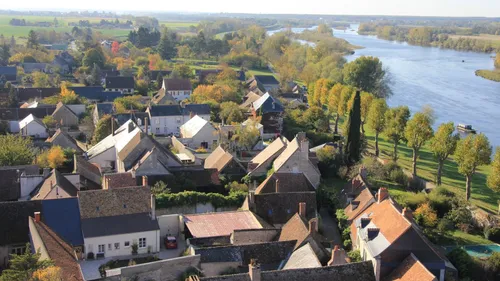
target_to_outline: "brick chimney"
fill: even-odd
[[[142,185],[145,187],[149,186],[148,185],[148,180],[147,176],[142,176]]]
[[[154,194],[151,194],[150,202],[151,208],[151,220],[155,220],[156,219],[155,210],[156,202],[156,198]]]
[[[347,256],[343,248],[342,250],[338,245],[335,245],[333,250],[332,251],[331,258],[328,262],[327,264],[328,266],[337,265],[342,265],[347,263]]]
[[[381,187],[378,192],[377,195],[377,202],[380,203],[387,198],[389,194],[388,195],[388,191],[387,188],[383,187]]]
[[[34,212],[34,216],[35,222],[40,222],[41,220],[41,212]]]
[[[300,202],[299,205],[299,215],[305,218],[307,214],[306,211],[306,203],[304,202]]]
[[[148,134],[148,119],[146,116],[144,119],[145,128],[145,132],[147,136]]]
[[[106,190],[110,188],[109,187],[110,178],[106,176],[104,176],[103,184],[102,188]]]
[[[275,184],[275,192],[278,193],[280,192],[279,179],[276,179]]]
[[[260,266],[257,262],[256,260],[252,259],[249,265],[249,276],[251,281],[261,281],[261,271]]]
[[[316,218],[314,218],[309,221],[309,233],[312,234],[317,232],[318,230],[318,222]]]
[[[406,207],[402,209],[402,215],[405,217],[411,222],[413,221],[413,214],[411,209]]]

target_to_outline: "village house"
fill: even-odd
[[[36,117],[32,114],[30,114],[25,118],[20,121],[19,122],[19,132],[20,132],[22,136],[30,136],[36,138],[42,138],[44,139],[48,137],[48,130],[46,126],[40,119]]]
[[[81,217],[81,224],[85,248],[85,253],[87,258],[115,257],[131,255],[137,245],[137,254],[156,253],[160,252],[160,230],[155,213],[155,197],[152,195],[148,186],[140,186],[136,187],[124,187],[124,188],[83,191],[79,193],[79,198]]]
[[[0,66],[0,77],[4,76],[7,82],[8,81],[12,81],[10,82],[16,81],[17,77],[17,68],[14,66]]]
[[[30,242],[29,232],[28,217],[31,216],[36,212],[40,212],[42,208],[42,201],[37,200],[35,201],[1,202],[0,203],[0,225],[8,227],[2,227],[2,231],[0,231],[0,268],[4,269],[7,267],[11,254],[23,254],[26,249],[26,243]]]
[[[219,146],[205,159],[204,166],[205,169],[211,169],[216,170],[218,175],[223,175],[231,179],[237,177],[235,178],[240,178],[246,174],[246,170],[239,160],[233,156],[230,152],[226,151],[220,146]]]
[[[279,134],[282,132],[283,122],[284,107],[279,100],[274,98],[268,93],[266,93],[257,100],[253,102],[250,108],[250,112],[253,117],[261,116],[261,123],[264,127],[264,134]]]
[[[101,181],[102,173],[100,167],[87,161],[84,157],[74,154],[74,173],[79,175],[80,179],[79,182],[80,186],[80,190],[88,190],[101,189]]]
[[[9,126],[9,131],[12,133],[20,133],[20,121],[31,115],[39,120],[43,118],[48,115],[51,115],[55,109],[55,106],[48,107],[28,108],[0,108],[0,120],[8,122]],[[41,132],[41,123],[33,126]]]
[[[134,77],[130,76],[126,77],[119,76],[117,77],[106,77],[105,80],[105,89],[106,91],[117,92],[121,92],[125,94],[128,93],[133,93],[134,91],[135,84]]]
[[[259,86],[259,88],[263,88],[264,92],[269,92],[276,91],[280,89],[280,84],[278,80],[272,75],[254,75],[253,77],[253,81],[255,81]]]
[[[54,134],[46,140],[46,142],[52,144],[52,146],[59,146],[64,149],[74,149],[77,154],[81,154],[83,153],[83,149],[81,148],[85,145],[83,144],[79,144],[77,140],[76,140],[72,137],[65,131],[59,128],[58,128]]]
[[[67,127],[78,126],[79,122],[79,117],[77,113],[76,113],[72,110],[66,105],[61,102],[59,102],[56,107],[55,111],[53,112],[52,116],[58,125],[62,127]]]
[[[373,262],[376,280],[384,280],[390,275],[405,275],[405,271],[413,271],[415,267],[421,267],[415,272],[422,272],[427,276],[428,272],[444,281],[446,270],[456,271],[446,258],[423,234],[414,221],[412,211],[407,208],[400,208],[390,197],[386,188],[380,188],[374,202],[357,216],[351,223],[351,238],[354,248],[359,250],[363,260]],[[423,270],[422,265],[427,269]]]
[[[166,96],[172,97],[175,101],[179,102],[184,100],[189,99],[192,93],[192,85],[190,79],[176,78],[164,78],[163,81],[162,87],[158,94],[153,98],[154,103],[159,104],[164,104],[164,101],[167,99]]]
[[[137,126],[141,128],[144,132],[150,132],[151,129],[149,115],[147,112],[131,111],[127,113],[123,113],[113,114],[112,116],[114,120],[118,127],[122,126],[124,124],[129,120],[133,120]]]
[[[152,106],[147,108],[146,111],[149,115],[149,119],[151,120],[151,133],[155,135],[165,136],[170,135],[180,136],[180,127],[194,116],[197,115],[206,121],[210,121],[210,107],[206,104],[183,104],[179,105],[166,105]]]
[[[196,115],[180,127],[180,141],[188,147],[195,149],[197,148],[212,149],[217,143],[219,138],[218,133],[214,126],[208,121],[197,115]]]
[[[83,274],[78,263],[78,255],[68,243],[41,220],[41,216],[40,212],[34,212],[34,218],[29,216],[29,231],[33,244],[33,248],[40,252],[40,260],[50,260],[54,262],[54,265],[61,269],[61,277],[66,280],[84,281]]]
[[[34,72],[39,72],[46,73],[50,74],[53,73],[53,70],[50,64],[46,63],[38,63],[34,62],[36,63],[23,63],[22,66],[26,74],[31,74]]]
[[[138,181],[132,172],[124,172],[120,173],[108,173],[103,175],[102,184],[102,189],[112,189],[126,187],[130,187],[137,186],[139,185]],[[140,177],[141,183],[142,181],[142,177]]]
[[[243,100],[243,102],[244,103],[240,104],[240,108],[247,110],[249,110],[254,102],[261,98],[261,95],[258,94],[251,91],[250,92],[246,94]]]
[[[64,175],[57,170],[58,169],[53,169],[50,175],[46,178],[31,192],[30,191],[31,200],[35,200],[56,199],[63,198],[76,197],[78,193],[80,187],[79,182],[79,175],[75,174]]]
[[[268,170],[272,167],[273,161],[281,154],[288,144],[288,139],[279,137],[272,142],[268,145],[248,163],[248,175],[254,177],[263,176],[261,175],[266,175]]]

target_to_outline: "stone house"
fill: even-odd
[[[32,114],[30,114],[30,115],[20,121],[19,122],[19,127],[20,133],[24,136],[31,136],[35,138],[42,138],[44,139],[48,137],[48,130],[44,123],[38,118],[36,117]]]
[[[82,154],[83,150],[76,140],[63,130],[60,129],[60,128],[56,130],[55,134],[50,137],[46,140],[47,143],[51,143],[54,146],[59,146],[63,148],[64,149],[71,149],[75,150],[77,154]]]
[[[128,93],[130,94],[134,92],[135,82],[134,77],[132,76],[125,77],[121,76],[116,76],[118,77],[106,77],[105,80],[105,89],[106,91],[117,92],[121,92],[125,94]]]
[[[257,100],[253,102],[250,108],[251,115],[255,118],[258,116],[261,116],[261,124],[263,125],[265,134],[279,134],[282,132],[283,122],[283,117],[285,109],[279,100],[275,98],[268,93],[266,93]]]
[[[179,139],[182,143],[188,147],[195,149],[201,147],[207,149],[212,149],[213,146],[217,144],[219,137],[217,131],[213,125],[208,121],[197,115],[196,115],[180,127],[180,135],[181,139]]]
[[[158,94],[163,93],[161,97],[159,96],[154,98],[154,102],[157,104],[162,104],[166,96],[172,97],[175,101],[179,102],[184,100],[189,99],[192,93],[192,85],[190,79],[176,78],[164,78],[162,86],[162,91]]]
[[[288,139],[279,137],[276,139],[263,150],[252,159],[248,164],[248,175],[255,177],[266,175],[268,170],[272,167],[273,161],[281,154],[288,144]]]
[[[58,126],[65,127],[67,127],[78,126],[79,122],[79,116],[72,110],[66,105],[61,102],[60,101],[57,105],[55,110],[52,115]]]

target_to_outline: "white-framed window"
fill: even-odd
[[[108,251],[111,251],[112,249],[112,244],[110,243],[108,243]]]
[[[130,247],[130,241],[125,241],[124,243],[124,247]]]
[[[157,124],[161,123],[160,122],[159,119],[156,119],[155,122]]]
[[[115,245],[114,246],[115,250],[119,250],[120,248],[120,243],[118,242],[113,244]]]
[[[104,253],[105,251],[105,244],[100,244],[102,245],[98,245],[98,253]]]
[[[25,246],[21,246],[19,247],[15,247],[10,249],[10,254],[12,254],[21,255],[25,253],[26,246],[25,248]]]
[[[146,238],[139,238],[139,242],[138,247],[141,248],[145,248],[146,246]]]

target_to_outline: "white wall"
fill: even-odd
[[[180,216],[176,214],[172,215],[168,215],[158,216],[157,218],[160,229],[160,237],[161,237],[160,241],[162,241],[162,239],[168,235],[178,237],[179,233],[179,226],[181,222]]]
[[[20,178],[21,198],[28,196],[35,188],[37,186],[42,182],[44,178],[43,175],[37,175],[33,176],[21,176]]]
[[[177,102],[182,101],[186,99],[189,99],[191,95],[192,91],[167,91],[167,93],[171,95]]]
[[[110,161],[114,161],[115,163],[115,168],[116,166],[116,150],[114,146],[107,150],[89,159],[89,162],[99,164],[101,168],[108,169],[112,166],[110,166]]]
[[[105,257],[113,257],[120,256],[131,255],[132,248],[131,245],[135,243],[139,244],[139,238],[146,238],[146,247],[144,248],[138,248],[138,254],[144,254],[148,253],[148,248],[147,246],[151,246],[151,253],[155,253],[160,251],[160,233],[159,229],[154,231],[142,232],[100,237],[84,238],[85,250],[86,256],[90,251],[97,255],[98,249],[98,245],[103,244],[105,245]],[[125,241],[130,241],[130,246],[125,248],[124,243]],[[120,243],[120,246],[118,250],[116,250],[114,244],[116,243]],[[108,244],[111,244],[111,250],[108,250]]]
[[[33,122],[28,123],[21,131],[23,136],[34,136],[38,138],[47,138],[48,136],[47,129],[43,126],[42,126],[38,123],[33,121]]]
[[[210,123],[207,123],[196,135],[191,138],[182,138],[181,141],[184,144],[188,147],[195,149],[201,147],[201,143],[203,142],[207,142],[208,144],[208,150],[211,150],[214,144],[214,140],[217,144],[219,137],[216,131]]]
[[[150,133],[157,135],[180,134],[180,127],[192,118],[189,115],[187,116],[151,116],[151,128]],[[210,122],[210,114],[206,115],[198,115],[202,118]]]

